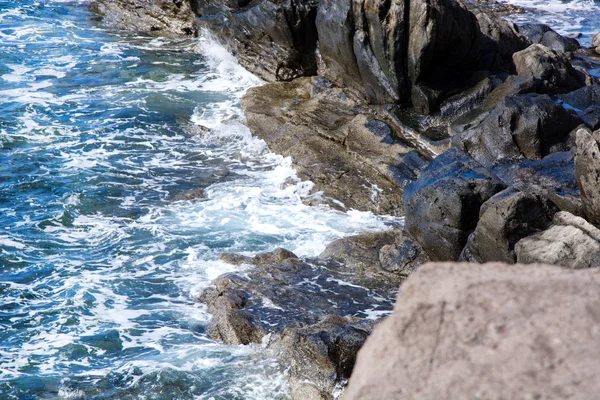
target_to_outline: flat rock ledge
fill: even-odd
[[[429,260],[420,247],[403,232],[398,230],[350,237],[332,242],[318,258],[301,259],[285,249],[278,249],[252,257],[234,254],[223,254],[220,259],[229,263],[244,266],[240,272],[226,274],[216,279],[211,286],[201,293],[198,300],[206,305],[213,317],[208,329],[209,336],[227,344],[240,344],[261,343],[268,348],[265,354],[275,355],[287,371],[292,398],[300,400],[331,400],[344,386],[352,371],[357,353],[372,330],[374,324],[391,311],[398,286],[410,273]]]
[[[357,363],[342,400],[445,399],[595,399],[600,391],[600,350],[597,344],[600,339],[600,269],[591,269],[575,271],[539,264],[526,265],[449,263],[430,263],[423,266],[408,278],[401,288],[393,314],[377,326],[359,353]]]

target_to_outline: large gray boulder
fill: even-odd
[[[542,262],[562,266],[566,268],[579,268],[600,267],[600,230],[590,224],[582,218],[573,215],[567,212],[558,212],[553,219],[553,225],[547,230],[522,239],[515,245],[515,251],[518,263],[531,263]]]
[[[570,132],[582,122],[574,112],[567,110],[552,100],[548,95],[529,94],[504,97],[490,112],[481,115],[469,123],[453,126],[454,136],[452,140],[454,146],[462,149],[478,161],[486,165],[504,159],[514,160],[522,158],[539,160],[553,151],[555,147],[566,141]]]
[[[348,387],[343,395],[342,400],[478,399],[592,399],[600,392],[600,350],[596,344],[600,339],[600,270],[572,271],[545,265],[531,265],[430,263],[423,266],[402,285],[393,315],[377,326],[360,352]]]
[[[90,4],[91,10],[99,14],[104,25],[111,28],[154,34],[177,36],[193,36],[197,31],[194,21],[195,16],[188,0],[93,0]]]
[[[574,67],[565,55],[540,44],[534,44],[525,49],[513,54],[513,61],[517,74],[522,75],[531,75],[537,80],[537,89],[539,93],[557,94],[569,92],[580,88],[587,85],[591,85],[596,83],[596,79],[585,71]]]
[[[502,181],[479,163],[458,149],[451,149],[434,159],[423,171],[419,178],[405,187],[403,199],[405,212],[405,228],[414,240],[420,244],[432,260],[456,261],[465,245],[468,237],[476,227],[481,205],[491,197],[506,187]]]
[[[590,222],[600,225],[600,150],[598,142],[600,138],[600,132],[592,133],[589,129],[583,128],[579,128],[576,133],[577,152],[575,158],[575,173],[581,196],[585,213]]]

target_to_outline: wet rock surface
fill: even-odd
[[[93,0],[90,5],[91,9],[101,17],[104,25],[111,28],[134,31],[144,33],[174,36],[194,36],[197,32],[190,2],[186,0]]]
[[[317,259],[300,259],[286,249],[279,249],[253,257],[231,254],[222,255],[220,260],[238,265],[247,265],[241,271],[224,275],[216,279],[211,286],[200,294],[198,300],[206,305],[213,317],[207,332],[212,338],[230,344],[263,343],[288,369],[292,397],[299,399],[332,399],[333,390],[342,388],[351,373],[357,353],[371,331],[374,323],[391,310],[398,284],[411,272],[417,269],[426,258],[415,243],[410,241],[400,230],[380,233],[361,235],[335,242]],[[381,259],[379,267],[374,267],[369,261]]]
[[[582,122],[580,118],[552,100],[548,95],[530,94],[522,94],[513,96],[507,96],[484,117],[480,120],[457,127],[453,139],[453,145],[465,151],[475,159],[484,164],[491,164],[502,159],[514,160],[524,158],[536,160],[541,159],[567,140],[569,133]]]
[[[435,158],[423,171],[418,180],[405,187],[404,200],[406,215],[406,230],[423,248],[432,260],[457,260],[466,243],[468,237],[476,227],[480,208],[488,199],[506,187],[500,179],[479,163],[458,149],[452,149]]]
[[[600,389],[597,369],[598,351],[595,344],[600,337],[600,320],[596,312],[600,299],[600,270],[572,271],[545,265],[531,265],[430,263],[423,266],[405,282],[398,297],[394,314],[377,326],[359,353],[356,365],[343,399],[401,399],[479,398],[494,399],[517,398],[593,398]]]
[[[386,117],[385,111],[375,114],[372,110],[364,109],[359,102],[351,98],[341,89],[324,85],[322,80],[305,78],[288,83],[284,82],[274,83],[250,89],[241,101],[246,111],[247,124],[255,135],[265,140],[272,150],[285,156],[291,156],[298,175],[301,179],[313,182],[312,195],[305,200],[310,203],[324,202],[336,208],[366,210],[384,214],[402,214],[402,188],[406,183],[414,180],[427,160],[435,153],[428,143],[420,140],[420,135],[394,125],[395,121]]]

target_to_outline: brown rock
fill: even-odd
[[[575,159],[575,174],[578,186],[580,191],[585,213],[591,223],[600,224],[600,150],[598,142],[594,136],[599,136],[593,134],[589,129],[581,127],[576,132],[576,141],[577,151]]]
[[[571,271],[544,265],[531,265],[430,263],[423,266],[403,284],[393,315],[377,326],[360,352],[343,400],[449,399],[594,399],[600,392],[600,350],[597,345],[600,335],[600,270]]]

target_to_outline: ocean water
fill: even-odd
[[[352,211],[345,213],[303,205],[300,198],[308,193],[311,184],[297,180],[288,160],[271,153],[262,141],[252,138],[244,124],[238,101],[248,87],[262,83],[237,65],[232,57],[208,38],[176,40],[138,36],[108,31],[96,25],[84,1],[44,0],[0,0],[0,399],[282,399],[287,397],[282,367],[262,354],[260,346],[224,346],[207,339],[205,331],[210,315],[193,299],[214,277],[237,268],[215,260],[223,252],[239,252],[250,255],[284,246],[302,256],[316,255],[333,239],[360,232],[385,230],[398,220]],[[192,198],[200,191],[204,191],[205,198]]]
[[[209,340],[204,332],[211,316],[193,299],[217,276],[237,268],[215,260],[223,252],[239,252],[249,255],[283,246],[302,256],[316,255],[333,239],[361,232],[386,230],[399,220],[352,211],[344,213],[302,204],[301,198],[309,193],[310,183],[297,180],[289,160],[271,153],[263,142],[252,137],[244,125],[239,101],[246,89],[262,82],[238,66],[230,55],[208,38],[178,40],[147,37],[108,31],[96,25],[84,1],[54,0],[0,0],[0,399],[287,399],[283,367],[264,355],[259,346],[224,346]],[[515,18],[547,21],[563,33],[582,32],[584,44],[598,28],[598,4],[587,0],[541,2],[517,0],[540,11]]]
[[[559,33],[565,35],[582,35],[576,39],[584,46],[589,46],[594,33],[600,32],[600,0],[496,0],[502,3],[511,4],[521,6],[527,8],[529,12],[513,14],[508,17],[518,24],[525,23],[545,23]]]

